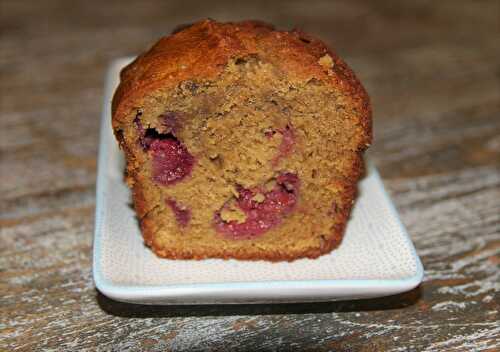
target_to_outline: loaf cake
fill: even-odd
[[[340,243],[356,194],[356,185],[363,172],[363,151],[371,144],[371,108],[366,92],[349,67],[319,40],[298,30],[278,31],[268,24],[255,21],[232,23],[204,20],[178,30],[163,38],[121,71],[119,86],[114,95],[112,106],[112,124],[115,135],[126,156],[126,181],[132,190],[134,206],[145,242],[158,256],[173,259],[227,258],[278,261],[317,257],[332,250]]]

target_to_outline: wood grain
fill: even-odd
[[[158,351],[232,350],[237,351],[335,350],[342,351],[491,351],[500,349],[500,56],[500,6],[498,1],[339,1],[235,2],[93,1],[2,1],[0,12],[0,114],[0,309],[0,350],[17,351],[47,350]],[[425,265],[425,282],[412,292],[381,299],[313,304],[146,307],[114,302],[95,291],[91,275],[91,261],[97,145],[104,73],[109,62],[116,57],[136,54],[179,24],[206,17],[222,20],[258,18],[276,23],[281,28],[301,27],[330,43],[358,73],[372,97],[375,114],[375,141],[371,152]]]

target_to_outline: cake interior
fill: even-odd
[[[351,184],[357,180],[362,162],[359,150],[365,134],[357,112],[353,110],[343,93],[317,80],[302,81],[289,77],[272,64],[253,57],[233,59],[218,78],[212,81],[186,81],[175,89],[161,89],[148,96],[131,114],[131,123],[119,127],[119,133],[125,143],[129,161],[128,183],[143,186],[134,188],[136,203],[146,242],[161,256],[199,258],[237,253],[236,257],[248,257],[270,253],[268,257],[323,251],[338,244],[345,216],[351,206],[354,189]]]

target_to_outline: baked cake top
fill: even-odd
[[[121,82],[115,93],[112,106],[114,127],[123,123],[130,123],[135,116],[129,112],[142,105],[143,99],[152,91],[159,89],[172,89],[184,81],[204,81],[214,79],[221,74],[229,61],[240,58],[255,57],[278,67],[286,74],[289,82],[319,80],[335,89],[357,115],[365,133],[364,144],[359,146],[361,150],[371,143],[371,107],[367,93],[352,71],[344,61],[319,40],[298,30],[286,31],[275,30],[272,25],[258,21],[247,21],[231,23],[222,23],[207,19],[181,29],[168,36],[162,38],[150,49],[121,71]]]

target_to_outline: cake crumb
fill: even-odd
[[[230,190],[233,195],[235,198],[239,198],[240,195],[238,189],[237,191],[236,187],[232,186],[230,186]]]
[[[239,224],[243,223],[246,221],[247,217],[245,213],[240,208],[233,204],[232,206],[225,207],[221,210],[220,215],[221,219],[225,222],[230,222],[234,221]]]
[[[262,193],[258,193],[256,194],[250,199],[258,203],[262,203],[265,199],[265,197]]]
[[[320,65],[327,69],[331,69],[332,68],[334,64],[333,60],[329,54],[325,54],[325,55],[321,57],[318,61]]]
[[[264,186],[265,191],[267,191],[268,192],[273,190],[277,185],[277,183],[275,179],[272,179],[268,181]]]

